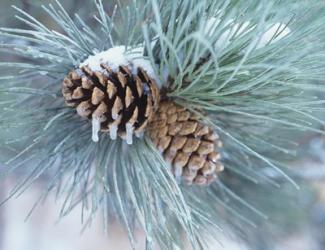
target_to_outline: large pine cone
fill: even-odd
[[[111,139],[116,139],[117,134],[123,139],[128,138],[128,143],[132,143],[132,134],[140,136],[158,107],[159,99],[159,91],[156,83],[154,79],[150,78],[146,72],[142,68],[138,68],[136,74],[132,74],[127,66],[120,66],[118,70],[114,71],[103,63],[101,66],[103,70],[94,72],[87,66],[71,71],[64,80],[62,86],[62,93],[68,106],[76,107],[78,114],[82,117],[92,120],[96,119],[100,126],[100,130],[104,132],[110,132]]]
[[[217,173],[222,171],[224,168],[220,161],[220,148],[222,145],[218,135],[208,126],[199,121],[199,117],[182,107],[171,101],[162,101],[159,106],[158,110],[149,125],[149,134],[154,143],[162,154],[167,162],[171,163],[173,172],[176,178],[181,178],[188,184],[195,184],[203,186],[208,185],[217,178]]]

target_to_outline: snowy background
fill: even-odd
[[[71,215],[58,222],[57,219],[60,208],[59,203],[54,203],[54,198],[50,197],[43,205],[36,209],[31,217],[25,223],[25,218],[42,191],[42,182],[47,180],[41,180],[19,198],[11,200],[0,208],[0,250],[87,250],[91,249],[102,250],[126,250],[130,249],[126,235],[122,228],[113,223],[109,229],[109,236],[104,235],[100,216],[96,219],[90,228],[81,233],[80,210],[76,209]],[[310,209],[306,210],[299,218],[302,222],[302,226],[288,230],[277,232],[278,238],[273,244],[272,250],[325,250],[325,138],[311,136],[302,140],[300,154],[304,155],[303,159],[294,164],[298,174],[306,178],[305,184],[309,187],[308,192],[304,192],[302,199]],[[48,19],[39,10],[35,11],[41,2],[46,3],[51,1],[31,0],[32,4],[25,1],[0,0],[0,26],[14,26],[19,27],[11,17],[14,12],[9,6],[15,4],[36,15],[44,22],[51,26]],[[7,193],[16,183],[16,177],[13,176],[0,183],[0,200],[5,199]],[[70,12],[77,10],[88,11],[87,8],[83,8],[84,0],[67,0],[62,2]],[[245,250],[242,244],[237,244],[225,238],[224,245],[211,246],[211,249]],[[250,249],[264,250],[263,242],[258,242],[258,236],[256,246]],[[143,245],[143,233],[138,231],[139,246]],[[283,211],[284,215],[291,212]],[[6,59],[0,56],[0,61]]]

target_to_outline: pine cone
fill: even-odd
[[[172,165],[173,173],[177,179],[181,177],[188,184],[195,184],[203,186],[208,185],[217,178],[217,173],[222,171],[224,168],[220,161],[221,156],[219,150],[222,145],[218,135],[208,126],[199,121],[199,117],[182,107],[171,101],[162,101],[159,106],[158,110],[152,121],[150,122],[148,131],[151,138],[158,149],[163,155],[166,161]]]
[[[71,71],[64,80],[62,86],[62,93],[68,106],[75,107],[79,115],[90,120],[97,119],[100,131],[109,132],[112,139],[116,139],[117,135],[124,139],[128,138],[128,143],[132,144],[132,135],[140,136],[158,107],[159,99],[159,91],[156,82],[141,68],[137,68],[137,73],[133,75],[127,66],[122,66],[115,72],[105,64],[100,65],[103,70],[94,72],[87,66]]]

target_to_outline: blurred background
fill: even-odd
[[[270,212],[270,220],[264,222],[260,229],[251,234],[250,247],[246,247],[239,243],[226,237],[222,238],[223,245],[211,245],[211,249],[241,250],[250,249],[262,250],[266,249],[285,250],[325,250],[325,137],[310,134],[307,138],[300,138],[299,160],[291,164],[295,171],[295,178],[300,180],[301,190],[291,190],[294,194],[293,206],[300,209],[291,209],[284,204],[284,209]],[[112,222],[108,236],[104,233],[100,215],[94,221],[90,227],[83,230],[80,217],[80,209],[76,209],[68,216],[58,222],[58,216],[60,209],[60,201],[54,202],[54,196],[45,201],[43,205],[37,208],[29,218],[25,220],[37,199],[42,192],[42,182],[47,180],[40,179],[38,183],[16,199],[12,199],[0,207],[0,250],[87,250],[91,249],[104,250],[124,250],[131,249],[125,231],[116,223]],[[23,27],[21,23],[17,23],[14,17],[15,11],[10,6],[14,4],[31,13],[44,23],[50,26],[54,25],[40,8],[41,4],[48,4],[50,0],[0,0],[0,26]],[[82,15],[86,13],[91,19],[93,10],[91,1],[81,0],[62,0],[61,2],[70,13],[77,12]],[[4,200],[9,191],[16,185],[18,177],[12,176],[0,182],[0,200]],[[140,249],[144,249],[143,234],[139,229],[138,236]],[[0,55],[0,62],[8,60],[4,55]],[[271,202],[288,202],[275,199]],[[114,1],[107,0],[110,5]]]

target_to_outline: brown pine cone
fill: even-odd
[[[100,130],[104,132],[110,132],[111,139],[115,139],[118,134],[122,139],[127,139],[128,143],[132,144],[132,135],[140,136],[158,107],[159,99],[159,90],[154,79],[150,78],[142,68],[138,68],[136,74],[132,74],[127,66],[120,66],[118,70],[114,71],[103,63],[101,66],[103,70],[94,72],[87,66],[71,71],[62,83],[62,93],[68,106],[75,107],[79,115],[90,120],[96,119]]]
[[[171,101],[162,101],[153,119],[149,124],[149,135],[158,149],[163,155],[166,161],[170,163],[174,174],[176,178],[181,178],[188,184],[195,184],[203,186],[208,185],[217,178],[217,173],[225,169],[220,161],[221,156],[220,151],[222,144],[217,134],[208,126],[199,121],[199,117],[185,108]]]

